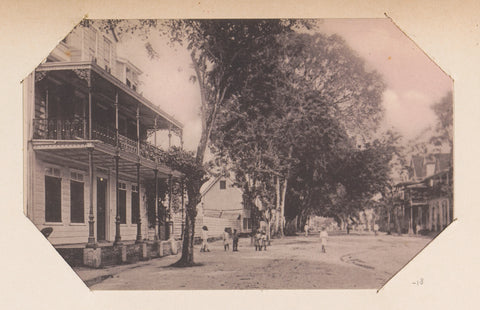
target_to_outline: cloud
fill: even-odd
[[[386,112],[383,126],[386,128],[393,128],[400,132],[405,138],[409,139],[413,138],[428,127],[434,124],[437,118],[431,108],[433,101],[428,95],[414,90],[410,90],[400,94],[391,89],[387,89],[384,93],[383,100],[383,104]]]

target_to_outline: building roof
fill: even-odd
[[[223,178],[230,180],[230,182],[234,183],[234,182],[231,178],[222,174],[214,178],[212,178],[208,181],[202,185],[202,187],[200,191],[202,197],[206,195],[213,187],[215,184]],[[242,191],[237,187],[233,187],[235,188],[242,193]]]
[[[442,171],[448,170],[451,166],[452,162],[451,154],[447,153],[436,153],[428,156],[416,155],[412,156],[411,162],[411,166],[413,175],[410,175],[412,179],[416,178],[418,180],[428,177],[427,172],[427,165],[432,164],[436,165],[434,170],[432,174],[436,174]]]
[[[413,169],[413,175],[412,177],[422,178],[423,176],[423,170],[424,160],[424,156],[422,156],[414,155],[413,157],[412,155],[411,165]]]

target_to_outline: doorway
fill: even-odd
[[[107,179],[99,177],[97,177],[97,241],[106,241],[106,210],[107,200],[106,202],[107,194]]]

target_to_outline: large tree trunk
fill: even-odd
[[[183,235],[184,236],[182,246],[182,255],[179,261],[178,261],[173,265],[178,267],[190,266],[194,265],[194,245],[195,225],[195,221],[197,213],[197,206],[200,201],[200,192],[201,180],[195,180],[194,184],[188,184],[187,187],[188,198],[188,202],[186,206],[186,214],[185,225]]]
[[[275,218],[275,234],[278,235],[280,231],[281,221],[281,207],[280,188],[280,184],[279,177],[277,176],[275,177],[276,181],[276,196],[275,213],[276,211]]]
[[[282,191],[280,207],[280,236],[283,237],[284,237],[285,218],[285,200],[287,185],[287,178],[285,178],[283,187]]]

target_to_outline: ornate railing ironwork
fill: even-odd
[[[118,140],[118,145],[119,149],[120,149],[127,152],[137,154],[138,147],[137,145],[137,141],[134,140],[126,137],[122,135],[119,135]]]
[[[34,135],[34,139],[44,139],[63,140],[67,140],[84,139],[84,122],[81,120],[67,120],[45,119],[33,119]]]
[[[111,145],[115,146],[116,144],[116,133],[115,129],[107,127],[102,126],[97,123],[92,122],[92,140],[99,140]]]
[[[34,119],[33,122],[34,131],[33,138],[36,139],[63,140],[69,140],[88,139],[86,122],[82,120],[63,120],[41,119]],[[126,137],[122,135],[118,135],[118,145],[119,149],[132,154],[138,154],[142,157],[154,161],[165,162],[165,151],[145,141],[140,142],[140,150],[138,153],[138,145],[136,140]],[[99,140],[105,143],[117,147],[116,130],[110,127],[103,126],[97,123],[92,123],[92,140]]]

